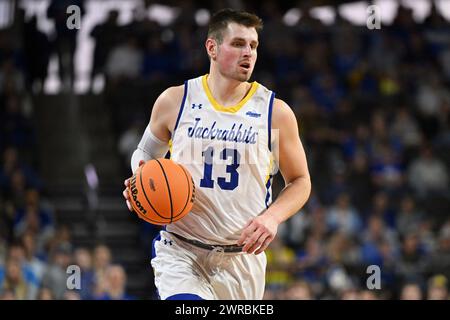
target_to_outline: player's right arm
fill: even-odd
[[[164,157],[169,148],[169,141],[172,135],[183,97],[184,91],[184,86],[177,86],[166,89],[156,100],[153,106],[149,123],[145,129],[143,136],[132,156],[131,161],[131,167],[133,174],[139,166],[152,159]],[[125,187],[123,194],[130,212],[132,208],[129,202],[129,195],[127,190],[129,186],[129,178],[124,181]]]

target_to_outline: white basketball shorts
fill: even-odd
[[[165,231],[161,231],[153,242],[153,250],[151,262],[154,272],[155,282],[160,298],[164,300],[177,295],[183,296],[187,294],[196,295],[205,300],[262,300],[265,286],[266,256],[264,252],[258,255],[243,253],[232,253],[224,252],[218,247],[213,250],[203,249],[186,242]]]

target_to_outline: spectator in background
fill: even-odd
[[[10,146],[4,149],[2,156],[3,160],[2,166],[0,170],[0,187],[2,188],[4,195],[11,192],[12,185],[12,177],[15,170],[20,170],[24,176],[26,186],[33,186],[37,188],[41,185],[40,179],[38,178],[36,173],[30,166],[19,159],[19,153],[17,147]]]
[[[420,156],[414,160],[412,162],[408,169],[408,178],[411,186],[419,198],[425,198],[434,195],[448,195],[449,181],[449,174],[448,169],[443,162],[434,155],[431,147],[425,144],[421,149]]]
[[[109,54],[114,47],[118,41],[121,35],[121,29],[118,24],[119,11],[115,10],[110,10],[108,16],[105,22],[101,24],[96,25],[91,31],[90,35],[95,41],[94,53],[93,58],[93,65],[91,73],[91,87],[93,86],[94,82],[96,76],[100,74],[104,74],[107,60]]]
[[[446,277],[442,275],[437,275],[432,277],[431,277],[428,282],[427,293],[427,300],[449,300],[450,298],[448,290],[448,281]]]
[[[360,153],[370,156],[370,137],[371,133],[370,130],[365,123],[361,122],[355,124],[354,132],[343,140],[341,145],[342,151],[346,159],[352,160],[356,154]]]
[[[319,285],[322,280],[325,270],[328,265],[328,260],[326,256],[325,247],[325,241],[311,237],[308,237],[305,246],[304,250],[298,250],[297,255],[297,259],[295,266],[295,274],[296,278],[302,279],[312,284]]]
[[[311,87],[311,91],[312,95],[320,107],[328,114],[332,114],[336,109],[338,104],[343,97],[345,93],[343,89],[339,84],[335,76],[329,71],[318,75],[313,79]]]
[[[4,112],[0,115],[2,116],[0,121],[2,134],[6,145],[13,146],[23,152],[30,151],[27,149],[33,149],[36,144],[36,137],[33,126],[30,119],[26,117],[22,109],[23,107],[23,99],[18,95],[11,95],[6,98]]]
[[[422,300],[423,298],[423,294],[419,284],[415,283],[407,283],[402,287],[400,295],[400,300]]]
[[[138,78],[142,67],[143,55],[142,51],[139,49],[137,39],[134,37],[130,36],[117,44],[111,51],[106,63],[106,71],[107,79],[114,86],[121,82],[121,81]]]
[[[438,132],[439,126],[439,120],[442,103],[450,103],[450,91],[445,86],[438,72],[431,69],[427,71],[426,75],[422,78],[423,80],[419,82],[419,87],[417,91],[417,105],[420,125],[427,139],[432,140]]]
[[[414,230],[418,230],[423,219],[423,213],[417,209],[415,200],[412,196],[407,194],[402,197],[400,201],[400,206],[397,215],[396,221],[396,226],[399,233],[402,236]]]
[[[84,248],[77,248],[74,253],[74,263],[80,267],[81,276],[80,283],[81,289],[77,293],[81,299],[86,300],[91,299],[93,294],[95,283],[95,277],[94,272],[92,266],[92,258],[91,253],[88,249]]]
[[[362,300],[377,300],[379,299],[377,295],[374,291],[370,290],[361,290],[359,294],[359,299]]]
[[[311,300],[315,299],[312,289],[308,283],[300,280],[293,283],[287,288],[283,298],[285,299],[283,300]]]
[[[39,193],[34,189],[28,189],[25,194],[25,207],[19,208],[18,209],[15,215],[14,230],[16,237],[21,237],[27,230],[37,235],[37,244],[40,249],[54,234],[54,226],[52,214],[40,206]]]
[[[107,281],[106,274],[107,268],[112,264],[112,259],[111,250],[107,246],[103,244],[99,244],[94,248],[93,255],[93,267],[95,283],[94,295],[97,297],[102,295],[106,292],[107,286]]]
[[[344,192],[338,196],[334,205],[330,209],[327,213],[327,221],[328,227],[332,230],[336,232],[342,232],[350,236],[355,236],[361,231],[362,225],[361,220],[359,216],[357,211],[351,206],[350,199],[349,195]]]
[[[29,21],[24,23],[24,31],[23,35],[24,43],[24,55],[27,73],[27,87],[29,92],[38,93],[42,91],[44,87],[44,83],[47,77],[47,73],[50,56],[51,47],[50,42],[46,34],[38,30],[37,23],[37,16],[33,16]]]
[[[423,281],[424,271],[426,271],[426,267],[428,258],[426,253],[421,245],[419,236],[417,232],[414,231],[407,234],[403,237],[401,247],[399,259],[397,263],[397,270],[399,277],[405,281],[416,279],[419,281]]]
[[[269,248],[265,250],[267,257],[267,268],[268,272],[266,275],[266,286],[271,289],[276,290],[284,290],[288,284],[292,281],[292,274],[291,272],[295,264],[295,252],[284,244],[278,236],[270,243]]]
[[[450,279],[450,219],[441,227],[439,234],[438,244],[436,249],[431,255],[431,256],[427,262],[428,266],[427,269],[427,273],[432,274],[442,274],[448,279]]]
[[[37,238],[36,238],[38,247],[41,248],[51,239],[54,233],[53,226],[47,216],[39,212],[37,208],[33,205],[28,205],[22,210],[18,210],[15,221],[14,226],[14,233],[16,237],[20,237],[26,232],[30,232],[36,234]]]
[[[150,80],[151,82],[166,81],[170,74],[172,74],[175,70],[175,66],[171,60],[171,51],[167,48],[166,44],[162,41],[161,36],[154,36],[148,38],[145,49],[142,62],[142,74],[145,78]]]
[[[337,292],[337,296],[339,300],[359,300],[359,292],[357,288],[349,284],[344,287]]]
[[[84,0],[52,0],[47,10],[47,15],[50,20],[53,20],[55,27],[55,32],[53,42],[53,49],[58,56],[59,66],[59,77],[65,88],[70,89],[74,83],[75,71],[75,59],[76,42],[78,30],[77,28],[69,29],[67,26],[67,18],[68,20],[67,8],[72,5],[79,6],[81,15],[85,14]]]
[[[391,135],[398,138],[404,146],[408,149],[415,149],[419,147],[422,141],[422,133],[418,123],[415,117],[411,113],[408,107],[404,106],[397,110],[394,120],[391,124],[389,130]]]
[[[380,150],[376,153],[380,155],[375,160],[372,165],[371,172],[373,182],[377,189],[385,190],[390,194],[395,195],[399,193],[402,189],[404,181],[404,169],[400,160],[395,154],[393,150],[387,146],[380,146]]]
[[[75,290],[67,290],[65,291],[63,299],[66,300],[82,300],[82,299],[79,293]]]
[[[41,287],[39,290],[38,296],[37,299],[40,300],[54,300],[54,296],[52,290],[49,288],[45,287]]]
[[[22,236],[21,240],[23,244],[25,251],[25,256],[26,262],[35,276],[39,285],[41,282],[44,274],[47,267],[46,263],[39,259],[36,250],[37,246],[37,242],[35,233],[31,231],[26,231]]]
[[[16,67],[15,63],[12,58],[8,57],[8,58],[2,61],[2,64],[0,64],[0,95],[10,96],[9,95],[20,93],[24,91],[25,85],[25,81],[24,74]]]
[[[11,175],[10,183],[10,187],[6,193],[8,197],[12,202],[14,208],[21,208],[25,206],[25,200],[27,184],[26,177],[21,169],[15,169]]]
[[[15,294],[13,290],[3,290],[5,291],[0,291],[0,300],[17,300]]]
[[[375,190],[369,171],[368,157],[365,153],[361,152],[357,152],[354,156],[349,168],[348,179],[349,192],[351,196],[351,200],[358,212],[363,213],[368,211],[370,204],[372,196]]]
[[[42,285],[50,289],[56,300],[62,300],[65,292],[67,288],[67,275],[66,271],[71,262],[72,258],[72,249],[70,245],[62,243],[55,247],[54,247],[50,253],[50,263],[43,277],[42,281]]]
[[[133,297],[129,296],[126,292],[126,275],[125,271],[121,265],[112,265],[108,266],[107,270],[105,275],[107,282],[106,292],[96,299],[103,300],[133,300]]]
[[[395,212],[390,204],[391,200],[387,192],[379,191],[373,195],[372,201],[372,205],[365,217],[372,216],[379,216],[388,227],[394,229],[396,228],[396,217]]]
[[[384,264],[389,265],[395,257],[395,253],[397,249],[397,239],[393,230],[388,227],[380,216],[371,215],[368,220],[367,227],[361,235],[361,241],[362,243],[361,248],[362,262],[367,265],[374,264],[382,267]]]
[[[9,257],[6,261],[4,268],[0,268],[0,295],[6,291],[11,291],[13,294],[15,299],[20,300],[33,300],[37,298],[38,288],[35,282],[28,278],[24,273],[19,259],[13,257]]]

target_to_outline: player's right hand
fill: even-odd
[[[128,208],[132,213],[133,209],[130,202],[129,192],[130,182],[131,177],[124,181],[125,188],[123,191],[123,197],[125,198],[126,202],[126,204]],[[146,162],[142,160],[139,163],[139,167],[143,165]]]

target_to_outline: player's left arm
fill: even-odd
[[[278,162],[280,170],[285,182],[285,187],[281,192],[277,198],[269,207],[266,211],[254,219],[250,220],[245,227],[238,242],[240,245],[244,244],[243,251],[249,253],[253,253],[258,254],[264,251],[276,235],[279,224],[285,221],[300,210],[304,205],[309,197],[311,189],[311,182],[305,152],[299,136],[297,120],[294,113],[288,105],[283,100],[275,99],[273,107],[272,124],[272,128],[279,131],[279,139],[277,143]]]

